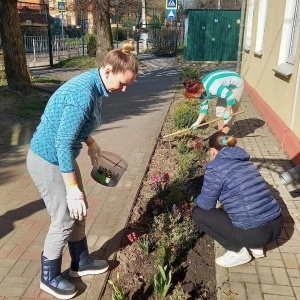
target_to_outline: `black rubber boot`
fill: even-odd
[[[107,271],[109,267],[108,260],[96,260],[92,258],[89,254],[88,249],[86,237],[82,240],[77,242],[68,242],[70,255],[71,255],[71,265],[69,273],[70,277],[79,277],[87,275],[94,275],[103,273]]]
[[[41,261],[42,265],[41,274],[40,288],[44,291],[50,294],[59,299],[70,299],[75,296],[77,292],[77,288],[71,283],[64,278],[61,273],[61,267],[62,257],[53,260],[49,260],[41,254]]]

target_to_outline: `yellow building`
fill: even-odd
[[[300,18],[300,0],[246,0],[245,24],[241,71],[241,74],[245,80],[246,84],[246,90],[255,104],[289,156],[295,164],[300,164],[300,65],[299,61],[300,55],[300,40],[299,36]]]
[[[86,33],[91,32],[93,25],[93,19],[92,10],[85,0],[45,0],[31,0],[27,2],[19,1],[18,4],[18,9],[21,15],[21,26],[41,26],[43,22],[46,25],[46,21],[41,21],[42,17],[38,18],[38,14],[45,15],[44,6],[45,3],[49,5],[49,12],[51,17],[55,19],[63,19],[63,28],[79,28],[83,22],[83,32]]]
[[[80,26],[83,22],[83,28],[85,33],[90,32],[93,26],[93,17],[92,12],[91,5],[86,5],[87,1],[73,0],[60,1],[58,0],[48,0],[49,7],[49,11],[50,15],[54,18],[60,18],[60,20],[63,15],[63,23],[65,27],[73,27]],[[64,7],[66,8],[63,11],[59,9],[61,2],[65,3]]]

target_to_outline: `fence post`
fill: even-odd
[[[48,4],[45,4],[46,14],[47,28],[48,38],[48,42],[49,58],[49,62],[50,66],[53,66],[53,56],[52,43],[51,26],[50,21],[49,8]]]
[[[60,51],[59,46],[60,48],[60,42],[58,37],[56,37],[55,41],[57,52],[57,59],[60,60]]]
[[[32,41],[33,49],[33,53],[34,61],[36,61],[36,53],[35,44],[35,40],[34,37]]]
[[[82,46],[82,55],[84,58],[84,24],[83,13],[81,10],[81,30]]]

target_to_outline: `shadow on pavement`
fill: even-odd
[[[14,223],[17,221],[28,218],[31,215],[45,208],[45,205],[42,199],[40,199],[26,204],[15,209],[13,209],[8,211],[0,217],[0,224],[1,222],[0,231],[0,239],[1,239],[11,232],[15,228]]]
[[[246,118],[248,119],[236,120],[230,132],[230,134],[234,134],[234,136],[238,138],[249,137],[249,135],[254,133],[256,129],[260,128],[260,127],[264,126],[265,122],[263,120],[255,118]],[[253,136],[250,137],[256,137],[255,136],[251,135]],[[260,136],[258,135],[256,135],[256,136]]]

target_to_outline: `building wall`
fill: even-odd
[[[258,56],[254,54],[257,35],[259,0],[255,0],[254,12],[253,17],[251,43],[249,51],[243,49],[241,73],[246,82],[247,89],[250,93],[256,105],[260,108],[262,113],[268,122],[271,128],[281,142],[282,146],[285,148],[292,159],[298,159],[300,150],[300,91],[295,86],[300,84],[297,80],[300,54],[300,39],[299,37],[292,76],[287,78],[274,72],[273,68],[277,66],[279,62],[279,56],[283,29],[284,17],[286,2],[285,0],[268,1],[262,55]],[[249,5],[247,5],[244,40],[244,46],[246,41],[247,24]],[[293,148],[298,147],[298,149]]]
[[[80,25],[81,21],[80,18],[78,18],[77,14],[81,12],[78,7],[77,9],[76,6],[76,1],[74,0],[65,0],[66,4],[66,11],[64,14],[64,23],[63,21],[64,26],[75,26]],[[88,33],[92,31],[93,25],[93,15],[91,9],[91,7],[86,8],[82,11],[82,15],[82,19],[89,20],[89,28],[84,28],[84,33]],[[48,1],[49,5],[49,12],[52,17],[57,18],[61,18],[61,13],[58,9],[58,4],[59,0],[50,0]],[[76,9],[79,11],[77,12]]]

